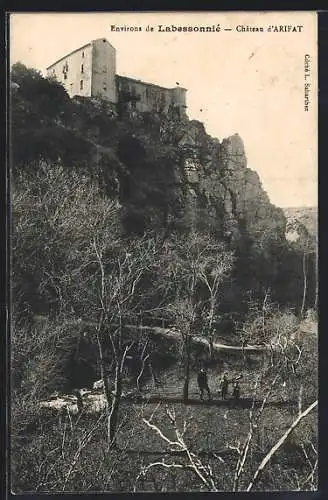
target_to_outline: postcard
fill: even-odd
[[[13,493],[108,493],[165,492],[316,491],[318,468],[318,334],[317,194],[318,148],[317,12],[306,11],[218,12],[13,12],[9,14],[9,82],[11,226],[11,324],[10,487]]]

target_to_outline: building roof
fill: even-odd
[[[88,43],[78,48],[63,56],[57,60],[45,69],[47,69],[47,70],[59,63],[61,61],[65,59],[75,53],[91,45],[93,43],[91,42]]]
[[[57,64],[61,61],[65,59],[75,53],[78,52],[83,49],[90,46],[93,42],[102,40],[106,42],[113,47],[108,41],[107,39],[103,38],[98,38],[100,39],[93,40],[86,44],[78,48],[63,56],[50,65],[46,68],[47,70],[51,68]]]
[[[99,38],[91,41],[88,43],[78,48],[63,56],[50,65],[46,68],[48,70],[62,61],[69,57],[73,54],[80,51],[85,48],[90,46],[95,42],[99,41],[98,42],[102,40],[110,45],[114,48],[107,39],[103,38]],[[161,86],[156,84],[145,82],[144,81],[133,78],[126,76],[116,75],[117,78],[128,80],[137,83],[157,88],[163,90],[173,90],[177,88],[179,88],[185,91],[188,91],[185,88],[178,86],[170,88]]]
[[[153,83],[149,83],[142,80],[116,74],[116,77],[120,79],[123,79],[131,81],[137,83],[145,85],[152,87],[155,87],[164,90],[175,90],[173,89],[179,88],[185,91],[188,91],[185,88],[178,86],[172,88],[166,87],[161,86]]]

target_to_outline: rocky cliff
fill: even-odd
[[[221,141],[208,135],[203,124],[184,116],[180,117],[172,110],[168,113],[138,113],[127,105],[118,109],[102,100],[77,97],[70,99],[61,85],[18,63],[12,67],[12,79],[18,86],[13,95],[12,107],[13,151],[14,169],[41,159],[52,163],[58,161],[70,168],[77,167],[98,177],[109,195],[119,197],[134,225],[147,225],[151,224],[168,226],[180,221],[183,225],[210,226],[221,236],[236,242],[243,235],[260,240],[272,238],[283,241],[285,233],[285,219],[283,211],[273,206],[263,188],[257,173],[248,168],[244,144],[238,133]]]
[[[116,132],[105,140],[115,154],[120,163],[124,165],[124,173],[117,176],[116,186],[120,193],[123,203],[132,204],[134,211],[138,209],[158,208],[164,215],[164,222],[182,220],[189,226],[201,228],[210,225],[217,234],[233,242],[239,240],[243,233],[258,241],[273,235],[278,240],[284,240],[285,228],[285,217],[282,210],[272,205],[261,184],[258,174],[247,166],[247,158],[243,142],[238,133],[221,141],[208,135],[202,123],[194,120],[172,118],[168,116],[135,115],[113,118],[116,122]]]
[[[147,228],[167,235],[172,231],[209,230],[236,252],[238,259],[236,274],[243,280],[242,287],[263,289],[279,272],[282,248],[286,243],[285,234],[286,220],[282,210],[272,205],[256,173],[248,167],[244,143],[237,133],[222,140],[208,136],[202,123],[174,113],[139,113],[123,107],[117,109],[103,100],[84,98],[69,99],[63,87],[54,81],[45,80],[36,72],[18,64],[12,70],[13,80],[19,85],[12,97],[13,183],[24,169],[35,169],[40,160],[51,166],[58,163],[69,169],[73,168],[97,181],[109,198],[115,198],[120,202],[123,226],[128,234],[135,232],[143,233]]]

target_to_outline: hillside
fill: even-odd
[[[61,86],[43,79],[16,64],[13,75],[15,82],[20,86],[13,96],[14,164],[19,165],[41,158],[45,161],[60,161],[64,164],[78,165],[80,169],[92,169],[99,177],[109,195],[118,197],[121,203],[129,207],[134,225],[138,224],[142,228],[145,223],[156,223],[163,227],[185,218],[184,224],[199,225],[214,225],[217,233],[236,244],[245,231],[251,236],[258,238],[263,230],[282,239],[285,221],[282,210],[273,206],[263,189],[257,174],[248,167],[243,143],[238,134],[220,141],[208,135],[202,123],[168,114],[131,112],[128,107],[115,111],[112,106],[101,100],[77,97],[71,101]],[[29,123],[34,126],[33,133],[26,134]],[[152,215],[145,213],[151,207]]]
[[[271,289],[277,299],[284,293],[284,273],[280,274],[279,267],[284,252],[286,221],[282,210],[271,204],[257,174],[249,168],[242,139],[236,134],[221,141],[208,135],[202,123],[184,118],[156,113],[131,113],[127,107],[116,110],[105,102],[95,99],[78,98],[70,100],[63,88],[55,82],[45,80],[36,72],[18,64],[13,69],[13,80],[19,86],[13,95],[13,183],[17,182],[15,171],[29,172],[31,165],[37,162],[62,164],[67,170],[74,170],[96,181],[109,200],[117,200],[121,207],[121,219],[127,234],[141,234],[146,228],[165,235],[174,231],[209,230],[236,252],[238,259],[234,289],[229,292],[241,301],[242,289],[250,289],[260,297],[273,279],[278,285]],[[227,295],[226,309],[231,308]]]
[[[172,491],[242,491],[246,489],[316,489],[317,443],[316,414],[317,382],[316,291],[312,248],[286,240],[286,218],[282,210],[271,204],[257,174],[249,168],[242,138],[237,134],[221,140],[209,136],[202,123],[171,113],[136,113],[125,101],[115,106],[99,99],[70,98],[57,80],[45,79],[36,71],[17,63],[12,69],[12,137],[11,250],[12,256],[11,421],[12,489],[17,493]],[[204,383],[205,369],[213,398],[211,403],[199,402],[198,384]],[[287,436],[259,476],[257,468],[285,431]],[[229,380],[229,398],[223,401],[218,387],[225,371]],[[236,376],[242,373],[239,400]]]
[[[298,416],[299,402],[292,395],[291,388],[267,375],[264,379],[258,380],[262,361],[256,358],[249,364],[226,356],[224,368],[228,373],[230,380],[242,373],[240,402],[233,401],[231,383],[227,399],[223,401],[220,394],[221,367],[213,365],[208,371],[212,401],[200,402],[195,371],[190,378],[190,398],[188,404],[183,403],[181,396],[183,385],[183,375],[176,367],[161,371],[156,388],[149,382],[142,388],[142,395],[135,389],[122,399],[120,410],[120,428],[117,438],[117,446],[108,450],[105,413],[106,399],[99,391],[92,397],[87,395],[83,396],[85,407],[79,416],[73,396],[67,399],[66,407],[71,408],[71,430],[63,423],[58,426],[55,416],[48,416],[46,421],[51,424],[46,441],[41,439],[40,443],[42,456],[46,457],[51,450],[62,446],[61,439],[65,431],[65,453],[61,460],[63,472],[47,473],[53,461],[45,457],[44,469],[34,475],[32,481],[15,475],[18,485],[24,489],[26,483],[47,489],[64,488],[64,492],[79,491],[143,492],[204,491],[242,491],[246,489],[255,469],[269,449]],[[311,464],[315,461],[317,415],[315,411],[301,424],[263,474],[253,491],[295,489],[301,479],[300,464],[310,473],[313,465],[304,464],[303,445]],[[259,418],[259,425],[253,429],[250,450],[245,455],[245,464],[237,482],[234,474],[238,456],[248,439],[251,419]],[[86,440],[88,432],[90,438],[85,443],[83,457],[78,455],[78,461],[74,471],[67,475],[75,448],[74,441],[75,434]],[[207,482],[188,467],[189,460],[184,447],[206,479],[211,469],[213,482]],[[308,385],[302,401],[303,409],[312,402],[312,387]],[[41,420],[29,435],[37,437],[43,434],[45,422]],[[96,417],[88,413],[88,400],[97,412]],[[21,450],[22,461],[27,459],[24,446]],[[315,486],[315,478],[311,477],[312,483],[312,490]],[[290,470],[295,470],[295,475],[290,475]],[[65,420],[65,411],[61,418]],[[314,371],[311,378],[315,379]],[[264,399],[266,403],[262,409]]]

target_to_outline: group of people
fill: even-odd
[[[237,377],[231,380],[228,379],[228,374],[224,373],[220,381],[219,390],[220,395],[222,400],[226,400],[229,393],[229,384],[231,383],[233,384],[232,391],[232,398],[236,401],[238,401],[240,397],[240,387],[239,382],[243,375],[241,374]],[[200,399],[203,400],[204,396],[204,391],[206,391],[208,396],[208,400],[211,400],[211,394],[208,383],[208,378],[206,370],[202,367],[199,372],[197,377],[197,381],[200,392]]]

